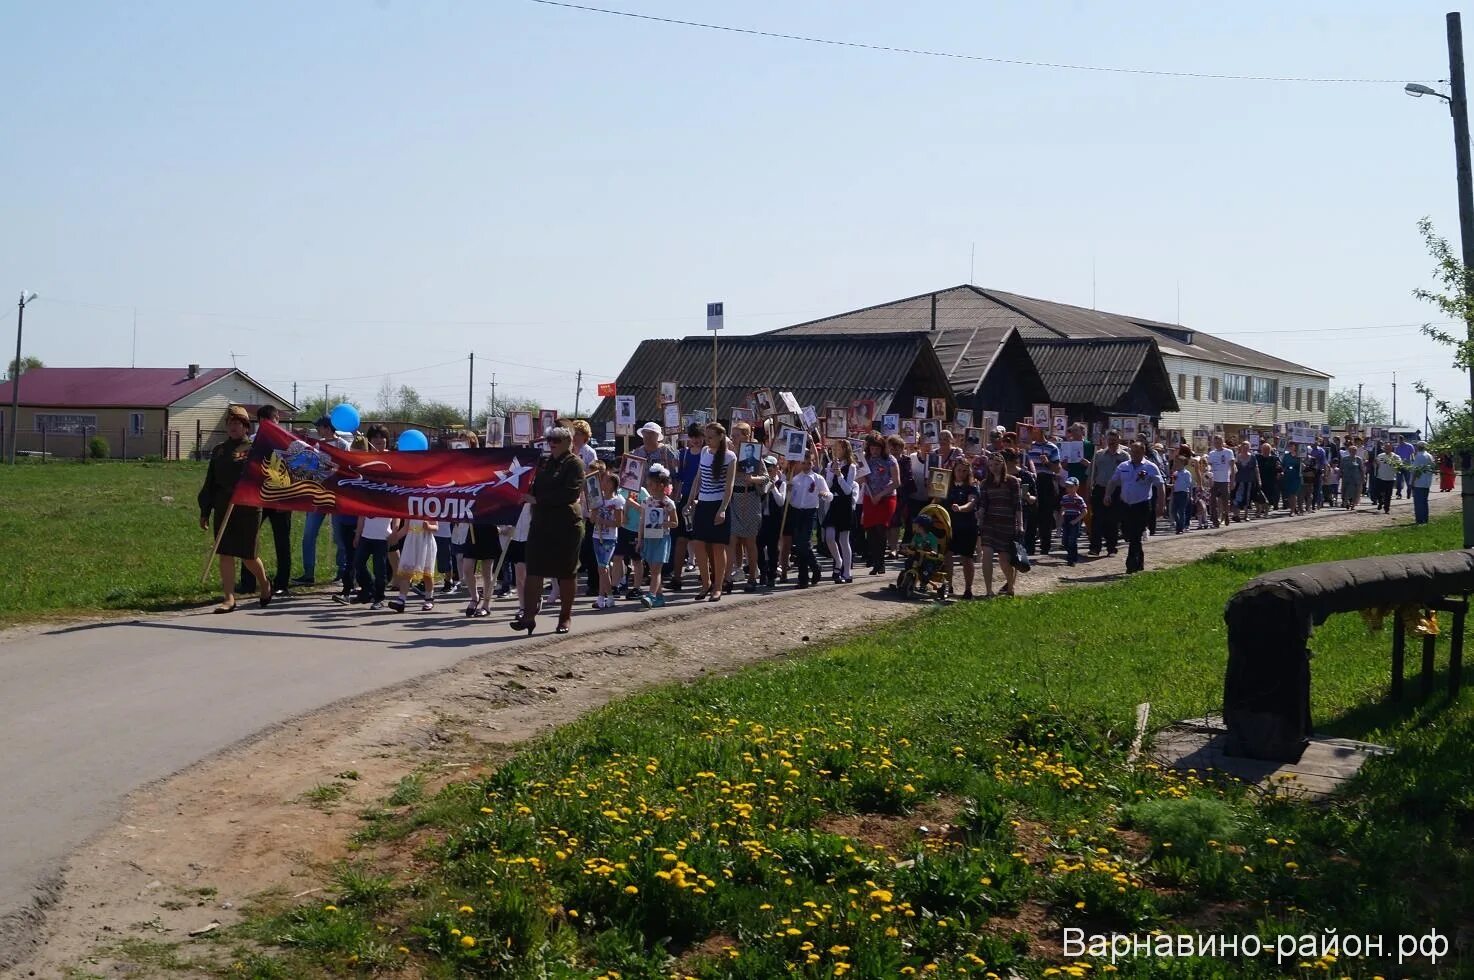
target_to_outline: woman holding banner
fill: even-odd
[[[247,434],[251,418],[242,406],[232,406],[227,413],[226,423],[227,439],[212,450],[204,483],[198,495],[201,529],[213,527],[216,538],[215,552],[218,556],[223,598],[213,612],[220,614],[229,613],[236,608],[235,583],[235,563],[238,558],[260,586],[259,606],[267,607],[272,595],[272,585],[257,554],[257,541],[260,519],[259,508],[232,506],[231,500],[236,484],[246,469],[251,447]]]
[[[539,461],[526,501],[531,504],[531,517],[526,548],[526,575],[518,617],[512,621],[511,628],[532,634],[536,625],[536,616],[541,604],[544,578],[554,578],[558,583],[561,610],[555,633],[569,633],[583,528],[583,522],[579,504],[583,487],[584,467],[581,459],[571,452],[572,434],[568,428],[555,427],[545,435],[551,455]]]

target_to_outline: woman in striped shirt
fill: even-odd
[[[728,546],[731,536],[731,527],[727,519],[733,492],[736,469],[736,454],[729,448],[725,427],[713,421],[705,429],[707,444],[702,450],[698,467],[696,491],[693,495],[694,507],[690,520],[691,538],[701,580],[701,589],[695,600],[718,601],[721,597],[728,560]]]

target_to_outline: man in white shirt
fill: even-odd
[[[1133,442],[1130,448],[1130,459],[1119,464],[1109,481],[1106,490],[1108,499],[1119,489],[1123,515],[1122,523],[1128,547],[1125,570],[1129,574],[1144,570],[1144,549],[1143,538],[1147,529],[1153,521],[1163,516],[1164,478],[1160,469],[1146,457],[1146,446],[1140,442]]]
[[[1119,529],[1123,516],[1113,504],[1107,487],[1117,468],[1129,459],[1129,453],[1121,446],[1119,433],[1114,429],[1107,432],[1107,444],[1105,448],[1097,448],[1091,463],[1090,490],[1090,501],[1089,554],[1098,557],[1103,541],[1109,555],[1116,555]]]
[[[1207,455],[1213,485],[1209,504],[1214,528],[1229,522],[1231,487],[1235,460],[1233,450],[1226,448],[1223,435],[1215,435],[1212,440],[1213,448]]]
[[[1401,459],[1390,443],[1383,443],[1381,452],[1376,455],[1374,462],[1374,509],[1380,509],[1385,513],[1390,514],[1390,506],[1394,489],[1397,483],[1398,475]]]
[[[1429,520],[1429,497],[1436,465],[1434,458],[1428,451],[1426,442],[1418,441],[1414,447],[1414,452],[1409,461],[1410,494],[1412,499],[1416,524],[1426,524]]]

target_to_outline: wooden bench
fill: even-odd
[[[1224,614],[1228,632],[1229,658],[1225,678],[1223,717],[1229,733],[1229,753],[1262,760],[1296,761],[1311,736],[1309,636],[1332,614],[1365,610],[1418,608],[1452,613],[1448,690],[1453,697],[1461,683],[1463,634],[1469,594],[1474,593],[1474,552],[1462,550],[1369,558],[1294,567],[1255,577],[1228,601]],[[1403,697],[1406,639],[1408,625],[1396,611],[1389,614],[1393,624],[1391,698]],[[1423,636],[1421,691],[1425,697],[1433,693],[1435,636]]]

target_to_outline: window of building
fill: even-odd
[[[1186,397],[1186,377],[1185,373],[1179,373],[1177,376],[1177,394],[1180,399]]]
[[[144,413],[140,412],[130,412],[130,434],[136,436],[144,434],[145,418]]]
[[[1251,401],[1256,404],[1273,404],[1276,400],[1276,382],[1271,379],[1255,377],[1251,379]]]
[[[1294,408],[1297,410],[1303,410],[1303,400],[1304,388],[1294,388]]]
[[[35,432],[61,433],[83,435],[90,429],[95,431],[97,427],[97,416],[93,414],[36,413],[33,417]]]
[[[1218,378],[1210,378],[1209,383],[1209,400],[1215,403],[1219,401],[1219,389],[1220,383]]]
[[[1194,401],[1202,401],[1202,377],[1196,374],[1193,379],[1193,392],[1192,397]]]
[[[1322,389],[1317,392],[1316,391],[1317,411],[1324,412],[1326,409],[1326,391]]]
[[[1249,402],[1249,379],[1248,375],[1232,374],[1225,374],[1223,381],[1223,397],[1225,401]]]
[[[1281,403],[1285,409],[1289,409],[1291,402],[1291,387],[1287,387],[1282,389],[1281,398]]]

